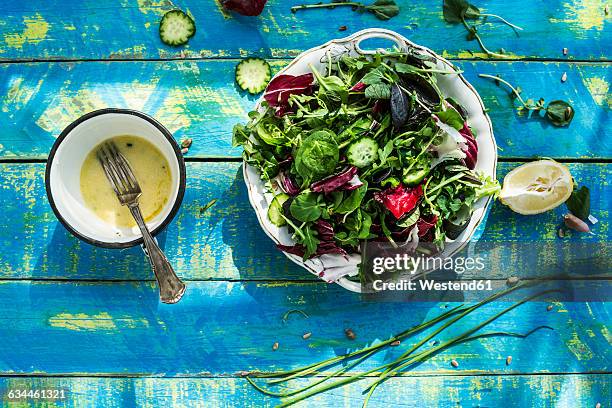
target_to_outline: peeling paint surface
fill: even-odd
[[[611,313],[609,272],[612,255],[610,221],[612,159],[612,99],[610,89],[610,16],[604,13],[605,0],[557,0],[520,3],[494,0],[478,5],[483,12],[498,14],[526,29],[518,34],[491,18],[473,21],[490,50],[504,49],[508,61],[489,61],[474,41],[467,41],[463,26],[444,23],[440,4],[398,0],[402,16],[382,23],[370,14],[341,7],[291,14],[289,9],[303,0],[270,0],[260,17],[244,17],[223,9],[218,1],[168,0],[68,1],[4,1],[0,6],[0,200],[0,401],[8,389],[68,389],[70,399],[64,403],[18,403],[10,406],[198,407],[273,406],[283,401],[257,392],[238,373],[251,370],[270,372],[296,368],[388,339],[391,335],[436,316],[458,303],[474,302],[471,293],[450,302],[374,302],[320,281],[283,257],[260,228],[248,200],[239,161],[241,150],[231,146],[232,125],[244,121],[258,98],[238,91],[233,73],[240,58],[256,56],[268,59],[275,73],[304,50],[364,28],[379,26],[394,30],[452,60],[477,89],[490,113],[499,150],[498,180],[526,159],[544,156],[564,160],[578,183],[591,189],[591,213],[599,220],[592,235],[571,233],[561,241],[556,234],[565,206],[537,216],[522,217],[497,202],[491,208],[478,244],[492,244],[484,271],[465,273],[464,278],[491,279],[501,288],[510,274],[527,280],[564,269],[570,277],[545,284],[570,288],[571,298],[548,298],[526,303],[491,324],[487,329],[525,333],[537,326],[548,326],[523,339],[497,336],[467,342],[443,351],[386,382],[370,400],[370,407],[418,406],[423,407],[592,407],[609,405],[612,352]],[[175,220],[157,238],[180,276],[188,282],[186,296],[177,305],[161,305],[152,273],[140,248],[109,250],[88,245],[71,236],[56,219],[45,196],[43,160],[59,133],[80,115],[104,107],[122,107],[147,112],[170,129],[176,139],[193,138],[187,162],[187,191]],[[478,73],[498,74],[522,88],[525,97],[569,100],[577,114],[569,128],[558,129],[518,112],[506,90],[478,77]],[[186,11],[196,21],[197,33],[185,47],[167,47],[159,40],[158,25],[162,14],[176,7]],[[373,378],[315,396],[299,406],[360,407],[364,388]],[[438,342],[457,335],[509,305],[502,301],[489,304],[435,336]],[[430,328],[371,358],[349,373],[358,373],[386,363],[436,329]],[[310,317],[283,320],[282,316],[290,309],[302,309]],[[350,326],[358,337],[348,341],[342,330]],[[361,45],[367,48],[392,45],[380,40]],[[288,388],[304,387],[311,379],[297,379]],[[205,212],[199,210],[214,198],[216,204]],[[534,260],[528,247],[543,249]]]

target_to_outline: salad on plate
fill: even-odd
[[[497,181],[475,171],[478,149],[478,137],[469,126],[464,108],[453,99],[445,97],[437,85],[436,77],[459,72],[439,69],[432,56],[403,52],[396,52],[367,56],[342,56],[335,59],[327,55],[324,73],[311,66],[311,72],[303,75],[278,75],[268,85],[258,110],[249,113],[249,123],[234,126],[233,143],[244,148],[244,161],[258,171],[267,188],[274,196],[268,208],[267,216],[274,225],[289,228],[294,245],[278,245],[281,250],[307,259],[325,254],[347,255],[359,252],[360,243],[367,240],[388,241],[395,245],[410,244],[413,248],[420,242],[433,242],[441,251],[447,241],[456,239],[468,225],[475,203],[482,197],[498,194],[500,189]],[[265,64],[259,63],[240,72],[249,72],[250,78],[236,78],[240,82],[257,89],[257,82],[269,79],[263,68],[260,76],[256,68]]]

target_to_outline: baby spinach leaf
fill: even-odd
[[[367,189],[367,183],[364,182],[364,185],[352,191],[350,195],[346,198],[335,208],[335,212],[341,214],[345,214],[349,213],[353,211],[359,207],[366,193]]]
[[[365,97],[372,99],[389,99],[391,96],[391,86],[387,84],[381,83],[370,85],[365,89]]]
[[[366,10],[374,14],[378,19],[383,20],[388,20],[393,17],[398,15],[400,11],[394,0],[376,0],[372,5],[364,7]]]
[[[570,212],[577,217],[585,221],[587,220],[590,214],[590,191],[586,186],[582,186],[579,190],[574,190],[571,195],[569,199],[566,201],[566,205]]]
[[[375,84],[384,83],[385,79],[384,73],[382,69],[380,67],[370,71],[359,81],[367,85],[371,85]]]
[[[442,122],[451,126],[457,130],[461,130],[464,124],[464,120],[461,116],[456,110],[450,108],[444,111],[436,112],[435,113]]]
[[[480,10],[475,6],[471,4],[465,0],[444,0],[443,5],[443,16],[446,21],[450,23],[461,23],[465,19],[477,19],[480,15]]]
[[[334,171],[339,159],[339,149],[335,140],[335,136],[330,130],[319,130],[303,140],[296,152],[295,159],[296,170],[304,179],[308,180],[321,178],[330,174]]]
[[[315,221],[321,217],[323,209],[322,205],[319,203],[317,194],[310,192],[304,192],[295,197],[290,206],[291,215],[299,221],[306,222]]]

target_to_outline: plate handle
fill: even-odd
[[[364,40],[373,39],[385,39],[394,42],[401,51],[408,51],[410,48],[403,37],[396,33],[386,30],[364,30],[351,37],[351,41],[354,45],[355,51],[362,55],[372,55],[378,53],[385,52],[385,49],[371,50],[365,50],[360,47],[360,45]]]

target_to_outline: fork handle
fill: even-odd
[[[177,276],[167,258],[163,252],[154,240],[145,223],[141,212],[137,203],[134,205],[128,206],[142,233],[149,260],[159,286],[160,298],[163,303],[175,303],[179,301],[184,293],[186,286]]]

